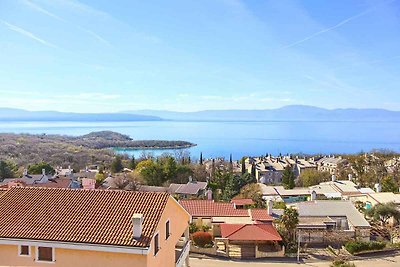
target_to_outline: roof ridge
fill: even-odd
[[[226,236],[227,238],[240,230],[244,228],[247,224],[233,224],[236,225],[241,225],[241,227],[240,227],[234,231],[230,233],[230,234]]]

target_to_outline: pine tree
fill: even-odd
[[[129,168],[133,170],[136,168],[136,163],[135,156],[133,155],[129,163]]]
[[[246,173],[246,169],[245,160],[246,159],[242,158],[241,165],[241,170],[242,174],[245,174]]]
[[[295,187],[295,178],[294,173],[291,167],[291,166],[288,165],[285,169],[282,174],[282,183],[285,189],[291,189]]]

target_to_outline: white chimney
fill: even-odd
[[[351,181],[352,181],[352,174],[348,174],[348,180]]]
[[[23,175],[26,176],[28,175],[28,170],[26,169],[24,169]]]
[[[272,213],[273,203],[271,199],[268,199],[267,204],[267,214],[271,216],[272,216]]]
[[[381,184],[380,183],[376,183],[374,187],[375,187],[375,191],[378,193],[380,193],[382,189]]]
[[[192,176],[189,176],[189,183],[192,183],[193,181],[193,180]]]
[[[314,190],[311,192],[311,196],[310,201],[315,201],[317,199],[317,195],[315,191]]]
[[[332,182],[335,182],[336,180],[336,176],[334,175],[332,175]]]
[[[42,169],[42,175],[45,176],[46,174],[46,170],[44,169]]]
[[[133,233],[133,237],[134,239],[138,239],[141,237],[142,233],[142,232],[143,214],[136,213],[132,215]]]

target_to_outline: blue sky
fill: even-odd
[[[257,0],[249,1],[233,0],[169,1],[99,0],[0,0],[0,106],[36,110],[51,110],[85,112],[109,112],[140,109],[161,109],[187,111],[210,109],[263,109],[295,104],[312,105],[329,108],[383,108],[400,111],[400,0],[325,0]]]

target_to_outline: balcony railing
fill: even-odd
[[[180,251],[179,253],[180,253],[178,257],[177,258],[176,263],[176,267],[180,267],[184,266],[185,260],[188,257],[190,249],[190,240],[188,240],[184,245]]]

